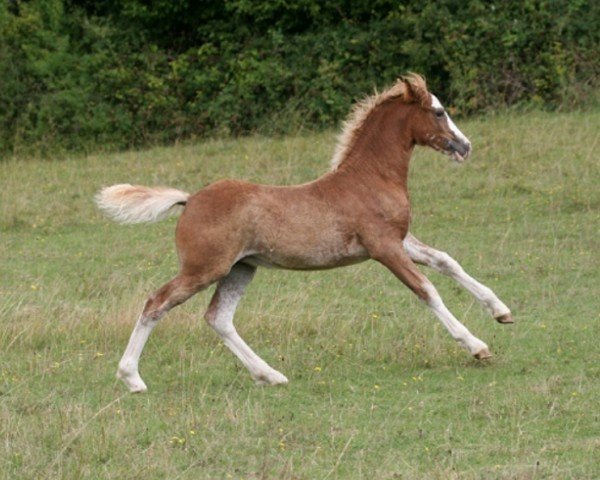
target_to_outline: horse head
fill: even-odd
[[[424,79],[420,75],[410,74],[400,80],[403,87],[403,102],[416,106],[411,121],[413,139],[416,144],[427,146],[450,156],[454,161],[461,163],[470,155],[472,150],[470,140],[458,129],[437,97],[429,92]]]

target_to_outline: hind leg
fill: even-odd
[[[271,367],[252,350],[238,334],[233,324],[233,319],[237,305],[243,294],[246,286],[253,278],[256,268],[238,263],[233,267],[228,275],[220,281],[211,301],[205,316],[206,321],[218,334],[226,345],[249,371],[252,377],[257,384],[275,385],[288,383],[288,379],[282,374]]]
[[[139,359],[145,344],[150,334],[160,319],[172,308],[184,302],[212,282],[203,282],[194,277],[179,275],[158,290],[148,298],[142,313],[138,319],[118,368],[117,377],[125,383],[131,392],[145,392],[147,388],[139,373],[138,368]]]

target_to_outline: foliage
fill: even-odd
[[[43,154],[61,150],[124,147],[160,143],[210,134],[278,133],[303,128],[318,129],[338,123],[355,99],[393,81],[398,75],[410,70],[426,74],[433,89],[450,105],[466,113],[526,103],[553,107],[583,105],[598,86],[599,65],[595,49],[600,42],[600,6],[591,0],[529,0],[519,3],[445,0],[436,2],[348,1],[323,2],[300,0],[295,2],[231,0],[222,3],[161,0],[147,1],[52,0],[2,1],[0,9],[0,152],[37,152]]]

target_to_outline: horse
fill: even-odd
[[[139,358],[152,329],[166,313],[213,283],[217,284],[204,318],[248,371],[257,384],[270,385],[288,384],[288,379],[258,356],[237,333],[233,321],[237,305],[259,266],[292,270],[315,270],[335,268],[373,259],[386,267],[429,307],[455,340],[478,360],[491,358],[488,346],[460,323],[446,307],[433,284],[419,270],[415,264],[428,266],[454,279],[472,294],[500,324],[513,323],[511,311],[491,290],[467,274],[452,257],[421,242],[409,232],[410,206],[407,183],[411,155],[416,145],[432,147],[460,164],[471,155],[471,143],[456,126],[436,96],[430,93],[422,76],[409,74],[398,79],[391,87],[356,104],[344,125],[328,172],[311,182],[292,186],[259,185],[229,178],[215,182],[192,195],[181,190],[119,184],[102,189],[96,196],[96,204],[112,219],[122,223],[153,222],[179,211],[175,240],[180,266],[177,276],[149,296],[137,321],[117,370],[117,378],[123,381],[131,392],[145,392],[147,388],[138,371]]]

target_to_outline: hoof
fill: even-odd
[[[500,323],[501,324],[512,324],[515,322],[514,321],[510,312],[505,314],[495,317],[496,321]]]
[[[143,393],[147,392],[147,387],[137,372],[132,373],[119,369],[116,374],[116,378],[124,382],[128,388],[131,393]]]
[[[130,393],[137,394],[147,393],[147,388],[144,384],[143,386],[138,386],[131,388],[130,389]]]
[[[275,370],[270,371],[262,373],[254,376],[255,383],[262,386],[269,385],[271,386],[276,385],[284,385],[288,384],[288,379],[282,374]]]
[[[492,355],[488,349],[486,348],[485,348],[474,354],[474,357],[478,360],[484,360],[488,359],[492,357]]]

